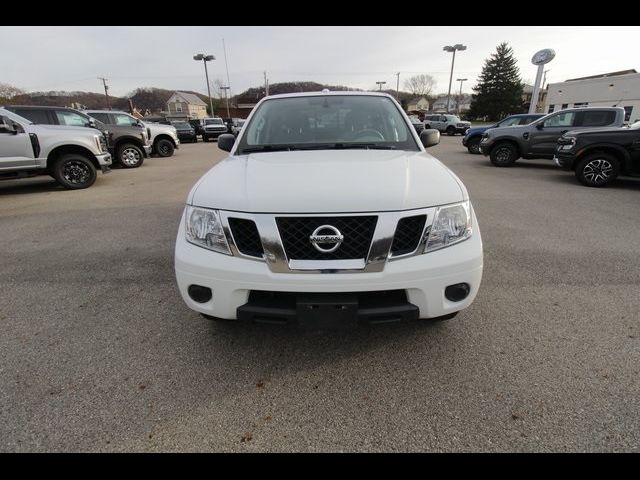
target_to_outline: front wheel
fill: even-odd
[[[494,146],[495,147],[491,150],[490,157],[491,162],[494,166],[501,167],[508,167],[513,165],[519,156],[517,149],[514,145],[508,142],[501,142]]]
[[[72,190],[77,189],[82,189],[90,187],[95,181],[97,177],[97,172],[95,167],[91,161],[86,157],[80,154],[65,154],[58,158],[55,162],[52,169],[51,174],[57,182],[61,184],[64,188]]]
[[[467,148],[469,153],[474,154],[479,154],[481,153],[480,146],[480,138],[476,137],[471,139],[470,139],[467,144]]]
[[[575,175],[579,182],[588,187],[604,187],[614,180],[618,176],[620,168],[620,164],[617,158],[610,154],[604,153],[595,153],[587,156],[577,164],[575,171]]]
[[[449,126],[448,128],[447,126],[446,133],[450,136],[454,136],[456,132],[456,131],[455,127],[451,126]]]
[[[128,143],[122,145],[118,148],[117,157],[120,164],[125,168],[136,168],[140,167],[143,163],[144,159],[144,155],[142,150],[137,146],[133,144]]]
[[[173,155],[174,151],[174,145],[170,140],[166,139],[160,139],[156,144],[155,148],[157,153],[160,157],[169,157]]]

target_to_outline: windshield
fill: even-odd
[[[518,125],[521,119],[521,117],[508,117],[499,123],[498,126],[503,127]]]
[[[222,119],[205,119],[205,124],[208,125],[223,125],[223,123]]]
[[[321,95],[270,99],[262,103],[245,128],[237,153],[247,153],[259,151],[288,150],[308,150],[328,148],[362,148],[393,149],[419,151],[419,148],[401,112],[390,98],[381,96],[357,95]]]

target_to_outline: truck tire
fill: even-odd
[[[495,145],[491,151],[490,156],[491,163],[495,166],[500,167],[511,167],[519,157],[518,149],[510,142],[500,142]]]
[[[449,126],[448,128],[447,126],[446,133],[450,136],[455,136],[456,132],[456,131],[455,127],[451,126]]]
[[[607,153],[601,153],[597,152],[585,156],[576,166],[575,171],[575,175],[579,182],[586,186],[599,188],[607,185],[613,181],[618,175],[620,170],[620,162],[614,155]]]
[[[61,155],[54,163],[51,170],[51,174],[55,180],[65,188],[71,190],[88,188],[94,183],[97,177],[97,172],[95,167],[89,158],[81,154],[75,153]]]
[[[139,147],[132,143],[126,143],[119,146],[117,152],[117,160],[123,168],[138,168],[143,164],[144,160],[144,153]]]
[[[174,152],[174,145],[170,140],[166,139],[161,139],[156,142],[155,146],[155,150],[157,154],[161,157],[171,157]]]
[[[468,152],[472,154],[479,154],[481,153],[480,146],[480,140],[482,140],[478,137],[474,137],[468,141],[467,146]]]

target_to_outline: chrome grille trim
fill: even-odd
[[[306,213],[277,213],[273,214],[240,212],[219,210],[224,231],[233,256],[266,263],[270,271],[274,273],[298,273],[302,274],[333,273],[367,273],[383,271],[386,263],[420,254],[423,252],[434,216],[436,208],[431,208],[386,212]],[[366,259],[348,260],[289,260],[286,256],[276,221],[276,217],[334,217],[373,216],[378,217],[369,251]],[[426,214],[426,221],[422,237],[416,249],[412,252],[397,256],[392,256],[390,252],[398,221],[402,218]],[[229,217],[249,219],[255,222],[264,250],[263,259],[246,255],[240,252],[234,240],[228,221]]]

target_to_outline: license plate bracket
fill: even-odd
[[[357,323],[358,303],[358,299],[356,295],[350,294],[317,294],[302,294],[297,297],[296,304],[297,314],[299,325],[306,328],[347,327],[352,327]]]

